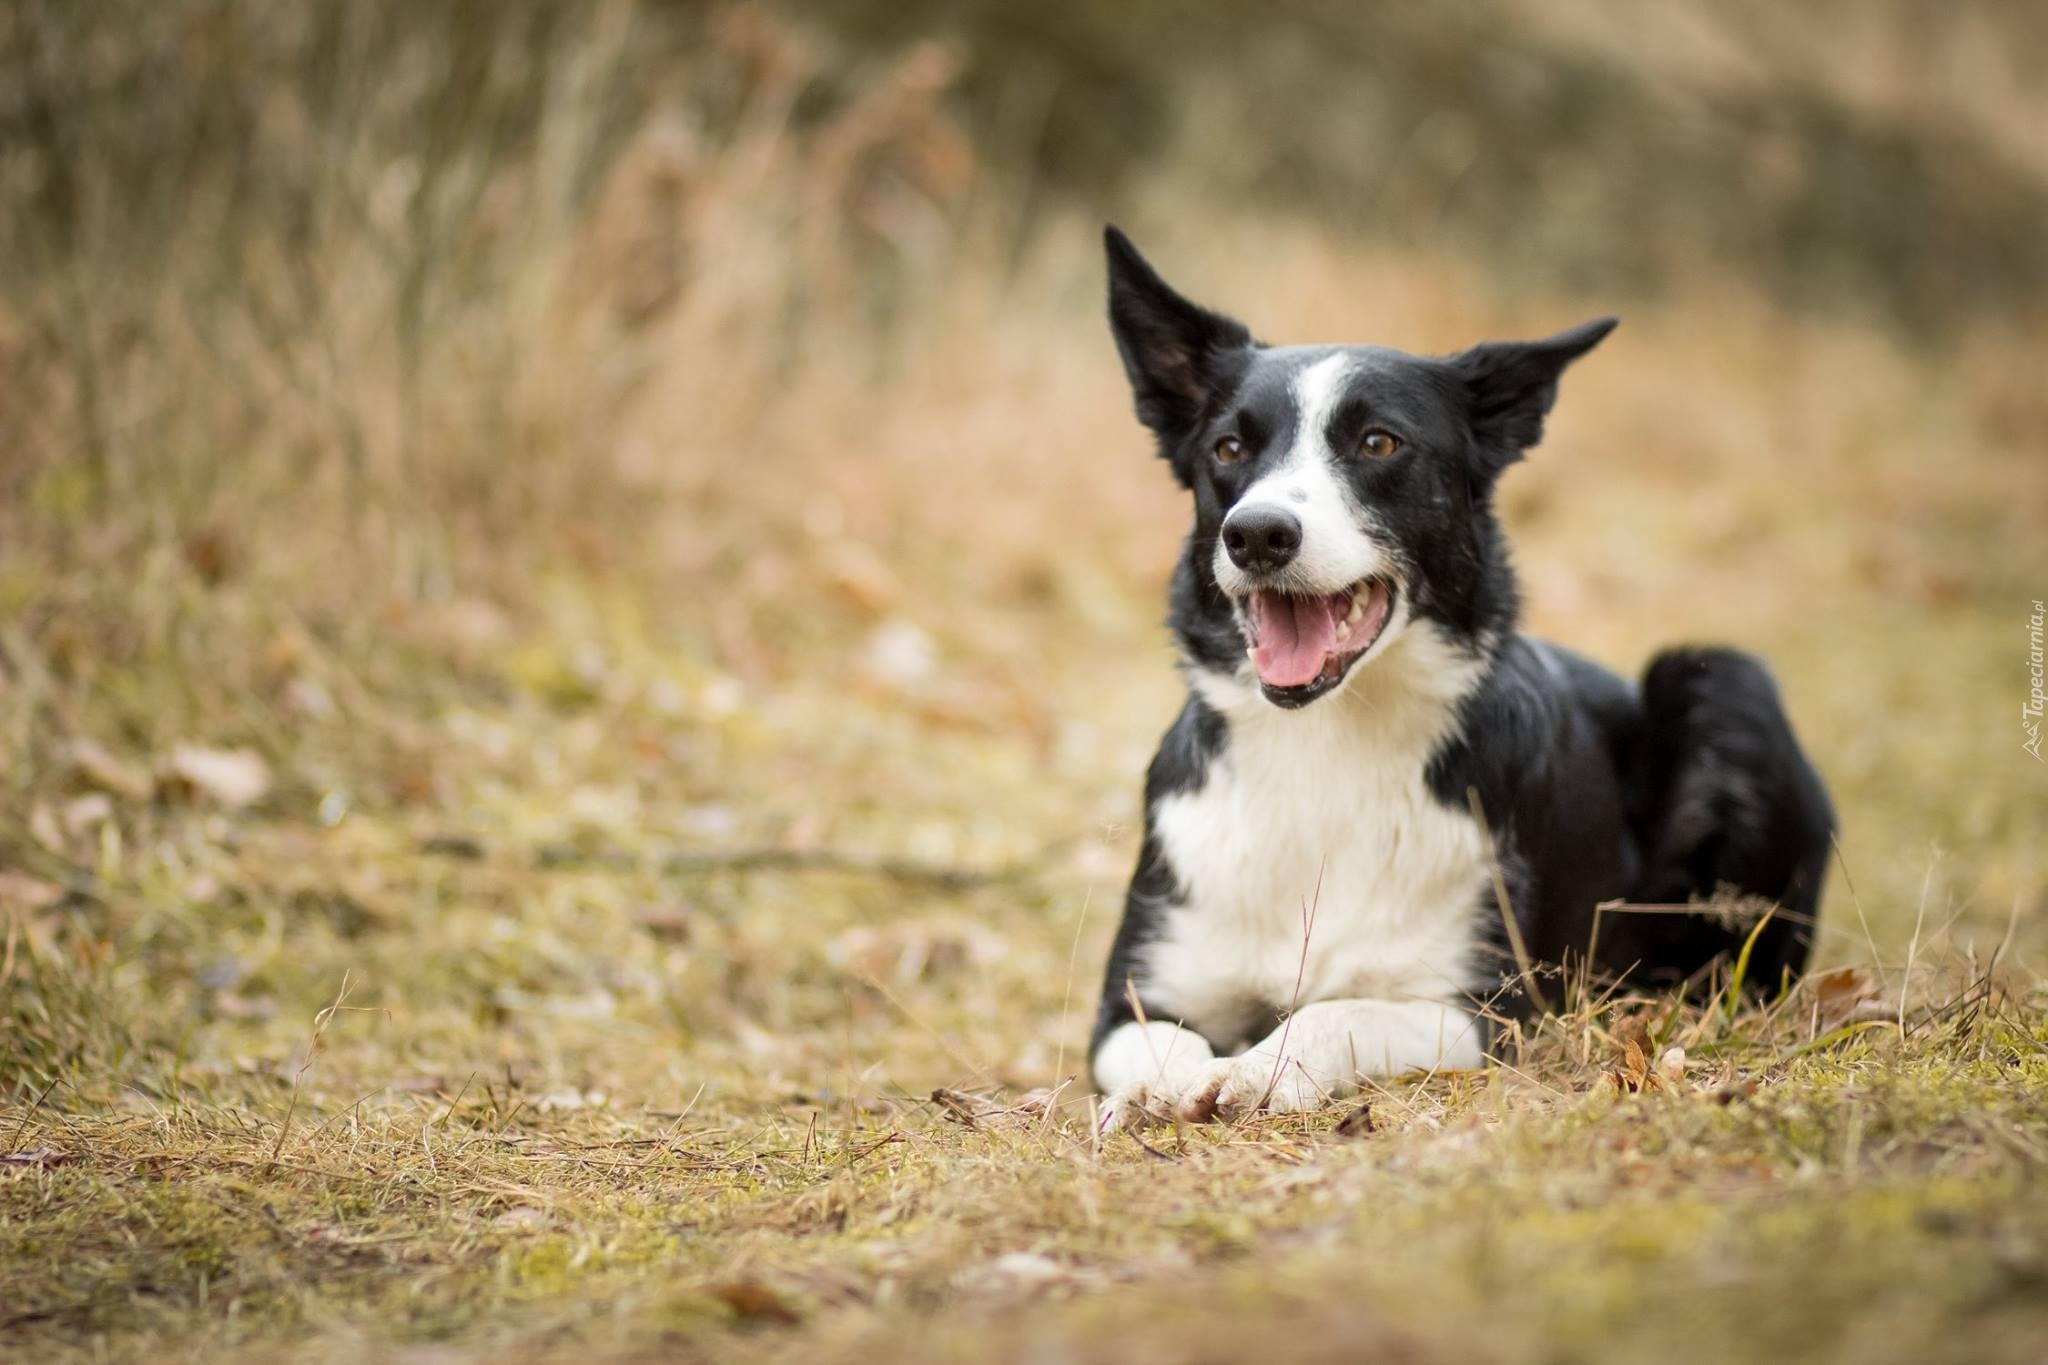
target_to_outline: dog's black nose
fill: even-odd
[[[1249,573],[1270,573],[1287,565],[1299,552],[1302,536],[1301,523],[1290,513],[1280,507],[1259,506],[1235,510],[1224,520],[1223,541],[1229,557],[1236,566]]]

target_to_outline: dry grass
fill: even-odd
[[[1033,214],[948,113],[949,48],[855,66],[816,32],[734,9],[681,37],[623,6],[551,29],[250,29],[277,67],[252,154],[323,173],[265,207],[125,223],[113,155],[76,162],[78,240],[0,295],[0,361],[15,402],[0,421],[0,1350],[44,1360],[406,1356],[1241,1359],[1281,1341],[1312,1358],[2034,1358],[2047,1327],[2043,772],[2019,747],[2028,605],[2046,589],[2039,336],[1988,321],[1929,351],[1865,322],[1787,309],[1731,269],[1674,276],[1569,383],[1550,440],[1505,492],[1536,627],[1627,669],[1672,637],[1731,639],[1770,655],[1843,811],[1842,867],[1825,908],[1822,979],[1764,1013],[1699,1001],[1579,1000],[1491,1071],[1388,1085],[1366,1107],[1095,1145],[1078,1055],[1133,845],[1137,775],[1176,698],[1156,598],[1184,513],[1133,424],[1097,310],[1096,214],[1060,201]],[[1455,253],[1361,245],[1316,223],[1247,210],[1189,215],[1171,163],[1127,199],[1168,274],[1279,338],[1376,339],[1424,350],[1565,325],[1616,300],[1498,284]],[[439,60],[499,73],[448,126],[506,130],[496,152],[451,134],[431,175],[393,171]],[[393,78],[295,107],[296,62],[337,43]],[[143,98],[155,87],[92,45],[41,72]],[[189,202],[229,191],[198,168]]]

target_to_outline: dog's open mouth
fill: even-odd
[[[1255,590],[1245,603],[1250,639],[1249,657],[1267,691],[1277,699],[1308,700],[1339,680],[1349,665],[1376,643],[1390,618],[1393,601],[1392,586],[1384,579],[1370,578],[1330,595],[1295,595],[1267,589]]]

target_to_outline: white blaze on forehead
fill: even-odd
[[[1336,592],[1364,578],[1385,573],[1388,560],[1369,533],[1370,521],[1338,474],[1326,432],[1344,393],[1352,359],[1341,351],[1306,365],[1289,383],[1295,410],[1293,442],[1277,466],[1248,489],[1232,510],[1262,505],[1280,506],[1295,516],[1302,526],[1302,547],[1289,572],[1294,584],[1288,590],[1317,593]],[[1220,586],[1239,594],[1248,586],[1219,541],[1213,564]]]
[[[1296,504],[1340,492],[1332,476],[1326,428],[1341,396],[1350,361],[1339,352],[1311,364],[1295,375],[1289,386],[1295,409],[1293,441],[1279,465],[1245,492],[1238,505],[1247,506],[1259,503]]]
[[[1290,387],[1297,411],[1296,439],[1289,461],[1307,455],[1327,454],[1327,429],[1335,408],[1342,396],[1350,367],[1350,358],[1340,351],[1308,366],[1295,376]]]

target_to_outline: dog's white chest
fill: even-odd
[[[1472,817],[1437,800],[1426,785],[1426,763],[1439,726],[1395,711],[1362,709],[1359,697],[1296,713],[1253,707],[1232,713],[1228,750],[1210,765],[1202,787],[1163,800],[1154,812],[1155,830],[1186,900],[1168,911],[1140,960],[1145,999],[1219,1042],[1241,1039],[1277,1011],[1332,998],[1450,999],[1475,985],[1481,897],[1489,876],[1482,833]]]

